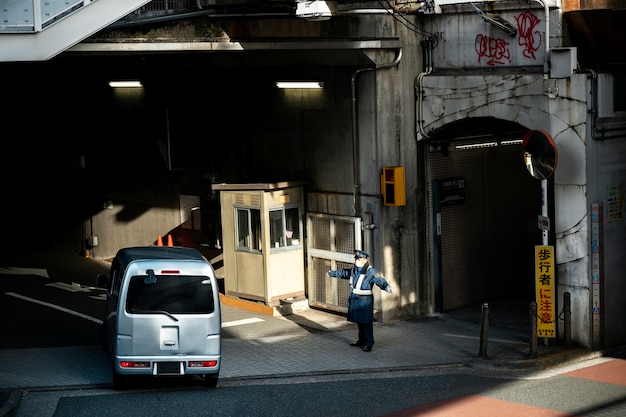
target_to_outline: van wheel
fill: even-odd
[[[206,374],[208,375],[204,375],[204,385],[208,387],[216,387],[218,383],[219,376],[215,374]]]

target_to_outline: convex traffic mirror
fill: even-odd
[[[558,158],[556,145],[552,137],[546,132],[542,130],[531,130],[525,134],[522,140],[522,145],[525,164],[529,172],[534,178],[542,180],[550,177],[554,172],[556,168]]]

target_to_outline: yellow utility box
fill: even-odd
[[[381,192],[383,196],[384,205],[389,206],[402,206],[406,205],[405,176],[405,168],[401,166],[394,167],[384,167],[381,177]]]

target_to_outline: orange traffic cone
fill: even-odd
[[[172,237],[169,233],[168,236],[168,240],[167,245],[168,247],[172,247],[173,246],[173,242]]]
[[[162,238],[159,234],[157,241],[157,246],[163,246]]]

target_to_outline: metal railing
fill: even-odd
[[[0,12],[0,33],[16,33],[39,32],[53,23],[91,3],[89,0],[70,0],[62,2],[56,1],[30,0],[23,0],[21,1],[3,2]]]

